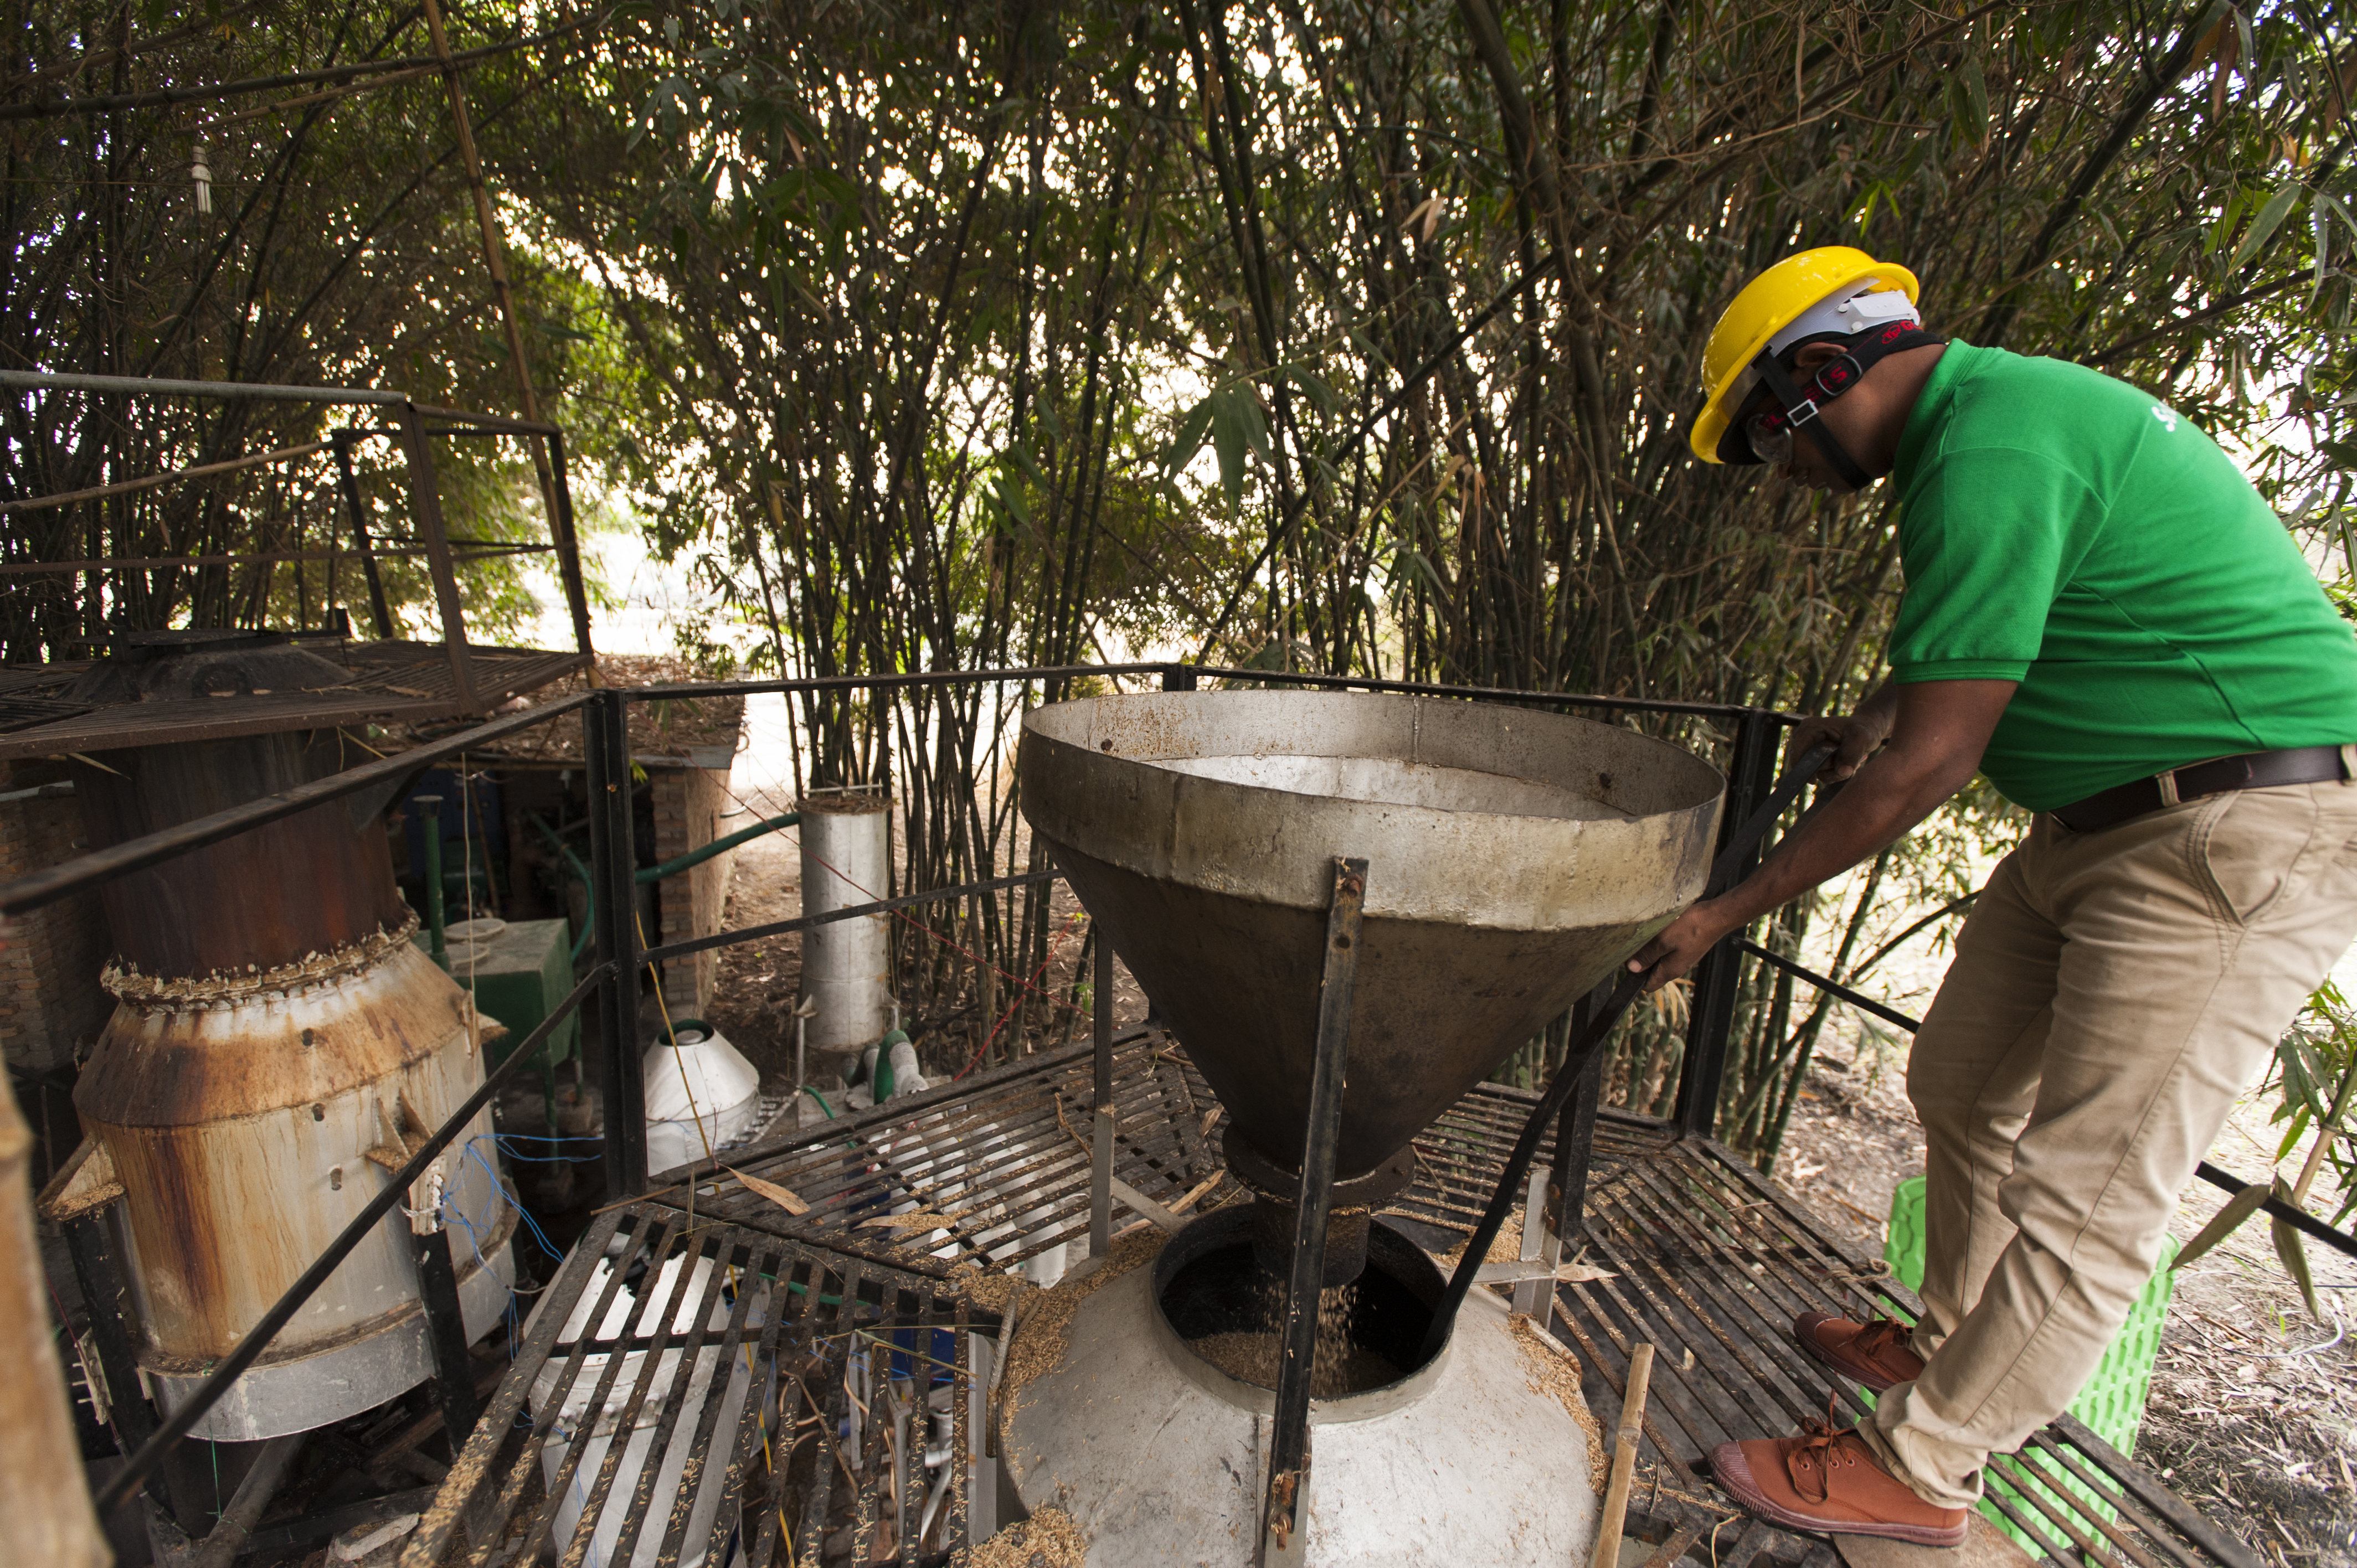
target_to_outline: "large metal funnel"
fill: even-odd
[[[1249,691],[1109,697],[1045,706],[1026,718],[1018,765],[1024,813],[1114,947],[1168,1020],[1251,1149],[1279,1169],[1298,1170],[1305,1133],[1333,856],[1369,862],[1336,1175],[1344,1185],[1392,1162],[1423,1126],[1615,968],[1703,889],[1724,785],[1716,769],[1682,749],[1611,725],[1511,707],[1394,695]]]

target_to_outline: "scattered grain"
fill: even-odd
[[[981,1271],[959,1280],[960,1292],[977,1308],[1003,1316],[1011,1302],[1029,1283],[1022,1274],[993,1271]]]
[[[1524,1209],[1519,1205],[1512,1209],[1490,1247],[1483,1261],[1487,1262],[1512,1262],[1520,1260],[1524,1217]],[[1444,1269],[1452,1270],[1460,1259],[1470,1238],[1469,1234],[1448,1251],[1439,1256],[1439,1262]]]
[[[1586,1441],[1592,1487],[1599,1497],[1608,1487],[1609,1471],[1599,1427],[1582,1393],[1577,1364],[1566,1348],[1526,1315],[1514,1314],[1509,1322],[1522,1356],[1529,1387],[1533,1392],[1554,1395],[1580,1427]]]
[[[1025,1384],[1060,1364],[1065,1352],[1064,1330],[1080,1304],[1104,1285],[1152,1260],[1158,1253],[1166,1235],[1159,1228],[1150,1226],[1115,1240],[1102,1264],[1076,1279],[1068,1278],[1032,1298],[1022,1314],[1007,1358],[1001,1399],[1009,1407]]]
[[[1050,1505],[1036,1511],[1026,1520],[1002,1530],[974,1549],[968,1560],[971,1568],[1083,1568],[1087,1549],[1076,1523],[1062,1509]]]

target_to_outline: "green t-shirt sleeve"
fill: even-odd
[[[1907,584],[1888,652],[1894,678],[1902,682],[1975,679],[2021,681],[2040,653],[2051,607],[2085,551],[2081,520],[2090,515],[2093,498],[2080,478],[2045,456],[2011,448],[1978,448],[1943,455],[1910,494],[1901,523],[1901,558]]]

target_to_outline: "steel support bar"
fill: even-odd
[[[401,392],[374,390],[183,380],[0,370],[0,389],[81,391],[128,394],[199,396],[232,401],[278,401],[350,405],[399,405],[408,401]]]
[[[477,1416],[470,1355],[447,1230],[437,1223],[433,1230],[411,1234],[413,1257],[418,1272],[423,1309],[445,1428],[454,1455],[462,1449]]]
[[[603,975],[598,1011],[603,1048],[597,1064],[605,1127],[604,1166],[608,1200],[638,1196],[648,1187],[643,1083],[637,1045],[641,954],[637,931],[633,793],[628,740],[628,708],[618,691],[608,688],[593,693],[584,714],[597,946]]]
[[[1310,1474],[1309,1419],[1318,1320],[1347,1064],[1347,1053],[1368,869],[1367,860],[1336,857],[1327,929],[1306,1140],[1297,1200],[1296,1225],[1282,1322],[1264,1517],[1256,1561],[1265,1568],[1301,1563],[1305,1517],[1302,1512]]]
[[[1089,1257],[1103,1260],[1110,1251],[1113,1171],[1117,1118],[1114,1095],[1114,1037],[1112,1001],[1113,964],[1111,948],[1101,922],[1093,931],[1092,1037],[1093,1041],[1093,1128]]]
[[[575,693],[528,711],[500,717],[386,757],[65,861],[0,886],[0,915],[16,916],[178,855],[299,812],[317,804],[397,784],[431,764],[543,724],[588,701],[588,693]]]
[[[357,553],[361,558],[369,595],[372,620],[379,639],[390,640],[397,635],[367,522],[366,511],[351,458],[351,446],[361,432],[340,428],[331,434],[332,451],[338,467],[339,486],[348,510]]]
[[[1695,969],[1684,1056],[1674,1120],[1690,1135],[1714,1134],[1728,1044],[1738,994],[1742,956],[1732,935],[1706,954]],[[1711,897],[1740,882],[1759,862],[1756,848],[1730,858],[1725,852],[1739,824],[1748,824],[1773,783],[1782,726],[1773,714],[1747,709],[1738,722],[1722,829],[1721,853],[1704,897]]]
[[[888,913],[946,900],[1060,880],[1062,874],[1053,868],[927,890],[755,927],[736,929],[646,949],[640,956],[649,965],[661,964],[706,950],[807,930],[819,926]]]
[[[396,411],[409,476],[410,502],[414,532],[426,549],[442,635],[458,702],[469,712],[480,712],[482,705],[467,642],[461,599],[440,500],[429,435],[417,407],[404,401]]]
[[[1600,1105],[1605,1053],[1601,1049],[1589,1055],[1557,1122],[1555,1156],[1547,1194],[1551,1227],[1559,1245],[1567,1246],[1576,1242],[1582,1233],[1596,1122]],[[1574,1004],[1570,1032],[1577,1036],[1609,1005],[1613,986],[1608,982]],[[1573,1066],[1568,1054],[1558,1071],[1570,1071]]]

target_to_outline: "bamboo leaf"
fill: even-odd
[[[1167,474],[1174,475],[1190,462],[1202,446],[1214,414],[1214,393],[1197,403],[1181,420],[1163,456],[1163,467]]]
[[[2320,1323],[2327,1320],[2319,1297],[2299,1231],[2287,1220],[2276,1219],[2271,1220],[2274,1243],[2279,1261],[2300,1291],[2305,1304],[2312,1317]],[[2289,1202],[2291,1197],[2289,1187],[2279,1177],[2275,1181],[2274,1194],[2279,1200]]]
[[[2261,250],[2281,224],[2304,188],[2298,181],[2287,181],[2261,209],[2233,254],[2226,270],[2231,274],[2238,271]]]
[[[730,1168],[728,1173],[748,1189],[775,1204],[790,1215],[799,1217],[810,1213],[810,1205],[787,1187]]]
[[[2175,1270],[2181,1270],[2223,1240],[2256,1212],[2267,1196],[2267,1187],[2256,1183],[2247,1186],[2228,1199],[2214,1217],[2179,1251],[2173,1265]]]
[[[1233,388],[1222,388],[1211,394],[1211,436],[1217,454],[1222,489],[1231,510],[1241,505],[1247,437],[1237,405],[1240,399]]]

